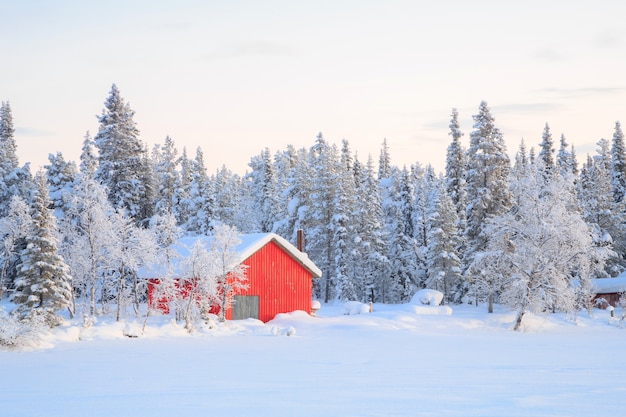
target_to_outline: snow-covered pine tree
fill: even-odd
[[[542,165],[549,177],[549,173],[553,170],[555,165],[554,158],[554,143],[550,129],[549,124],[546,122],[542,136],[542,141],[540,145],[539,159],[542,161]]]
[[[0,167],[2,167],[2,173],[5,175],[18,167],[18,160],[16,152],[17,148],[14,136],[15,130],[13,122],[13,118],[11,108],[9,102],[2,101],[0,105]]]
[[[43,166],[46,170],[46,175],[49,188],[49,196],[52,203],[52,208],[57,218],[61,218],[66,211],[64,195],[71,194],[72,190],[73,184],[76,179],[78,172],[76,165],[73,161],[66,161],[60,151],[55,155],[49,154],[48,159],[51,164]]]
[[[461,269],[461,261],[457,252],[459,236],[457,229],[458,221],[454,204],[450,196],[446,191],[443,180],[438,180],[429,200],[428,215],[428,245],[426,249],[426,260],[428,275],[425,287],[441,291],[444,295],[444,304],[459,303],[464,293]]]
[[[79,170],[82,175],[93,179],[98,166],[98,156],[97,156],[94,142],[90,135],[90,131],[87,131],[84,137],[81,151],[80,160],[80,165]]]
[[[113,84],[109,95],[105,102],[105,107],[102,113],[98,118],[100,124],[99,130],[94,139],[95,145],[99,152],[99,164],[95,174],[97,180],[107,187],[110,202],[117,209],[124,209],[139,224],[148,220],[152,213],[152,185],[147,182],[151,172],[145,147],[139,138],[139,131],[133,118],[135,113],[123,99],[117,86]]]
[[[578,169],[574,166],[573,151],[573,146],[571,151],[567,143],[565,135],[561,133],[560,140],[560,144],[556,159],[556,164],[562,176],[575,175],[575,171]]]
[[[310,257],[322,271],[322,278],[314,284],[314,295],[327,302],[336,298],[336,288],[332,241],[332,232],[330,228],[333,212],[332,204],[335,198],[336,186],[333,180],[335,176],[334,171],[337,165],[338,153],[337,148],[328,144],[321,133],[319,133],[314,144],[309,153],[309,167],[311,180],[310,197],[310,205],[306,213],[306,217],[304,221],[307,225],[307,251]]]
[[[186,230],[193,233],[209,235],[215,215],[215,198],[213,188],[213,182],[210,181],[204,163],[203,153],[200,147],[197,147],[195,159],[191,163],[191,168],[192,172],[189,187],[188,221],[185,227]]]
[[[30,208],[22,198],[18,196],[13,196],[9,205],[9,210],[7,216],[0,218],[0,260],[1,264],[0,269],[0,301],[6,290],[12,287],[13,280],[9,280],[9,274],[12,269],[14,279],[15,273],[15,266],[18,259],[18,254],[25,246],[25,239],[30,230],[32,223],[32,217],[30,213]]]
[[[467,184],[467,201],[466,214],[467,220],[466,235],[467,247],[464,257],[464,262],[467,266],[474,261],[474,256],[486,248],[487,236],[483,231],[483,225],[486,219],[491,216],[497,216],[507,212],[511,204],[511,195],[508,186],[508,178],[510,171],[510,164],[502,134],[494,124],[494,119],[486,102],[482,101],[480,105],[478,114],[473,116],[474,123],[473,130],[470,135],[470,145],[468,152],[466,176]],[[493,293],[489,292],[489,312],[493,310]]]
[[[295,244],[297,239],[297,230],[296,225],[301,198],[299,194],[307,192],[302,189],[303,186],[298,184],[300,180],[298,173],[307,160],[306,149],[296,150],[293,145],[288,145],[286,150],[276,155],[275,160],[276,172],[279,176],[278,182],[280,191],[279,193],[280,203],[278,208],[277,219],[275,226],[275,232],[280,235],[286,238]]]
[[[408,170],[400,170],[396,167],[391,167],[390,178],[384,179],[386,198],[383,202],[383,210],[385,214],[385,225],[388,238],[388,250],[387,257],[389,261],[389,275],[384,277],[379,286],[380,300],[384,302],[405,302],[411,296],[419,281],[420,267],[418,263],[418,250],[415,239],[407,233],[407,227],[405,209],[412,210],[412,206],[406,209],[402,194],[403,182],[407,180]]]
[[[340,159],[335,161],[336,166],[333,171],[335,187],[334,199],[332,203],[333,212],[331,218],[330,227],[332,234],[332,239],[334,266],[334,271],[336,285],[337,298],[342,301],[359,300],[359,293],[363,293],[362,286],[362,277],[355,274],[352,256],[355,250],[355,241],[356,231],[354,217],[356,197],[354,173],[352,167],[353,161],[348,142],[344,138]]]
[[[277,215],[280,211],[279,208],[278,181],[272,160],[272,156],[269,148],[265,148],[260,155],[253,157],[249,164],[252,170],[248,175],[254,189],[254,194],[256,198],[256,205],[260,218],[261,232],[266,233],[274,231],[274,223],[278,220]]]
[[[529,168],[529,162],[526,149],[526,146],[523,138],[522,138],[519,146],[518,151],[515,156],[515,162],[512,170],[514,175],[519,177],[520,176],[526,175]]]
[[[256,203],[254,193],[254,188],[250,180],[239,176],[223,165],[211,178],[212,188],[214,191],[214,223],[234,226],[243,233],[248,233],[259,232],[260,228],[260,217]]]
[[[178,165],[180,161],[178,157],[178,152],[175,146],[174,140],[168,135],[162,145],[156,145],[153,149],[152,157],[156,187],[156,193],[154,207],[157,214],[162,215],[166,215],[173,212],[173,207],[175,199],[175,189],[179,179]]]
[[[17,148],[14,136],[15,132],[11,108],[9,102],[0,102],[0,217],[6,216],[12,196],[17,195],[24,199],[25,201],[30,202],[35,188],[30,171],[30,164],[26,163],[23,167],[19,167],[16,151]]]
[[[416,164],[412,166],[410,181],[413,182],[414,196],[413,207],[407,208],[413,212],[412,218],[413,222],[413,238],[416,244],[417,256],[417,268],[413,275],[412,282],[419,288],[425,288],[427,278],[429,275],[428,266],[426,258],[427,249],[429,245],[428,235],[429,221],[428,209],[431,204],[430,200],[433,198],[433,194],[436,194],[437,180],[433,167],[428,164],[424,169]]]
[[[192,178],[192,162],[187,156],[186,148],[183,148],[182,154],[179,160],[180,166],[180,170],[174,188],[172,210],[176,219],[178,224],[185,230],[188,223],[192,208],[191,207],[190,193]]]
[[[626,218],[625,201],[615,202],[612,183],[611,170],[611,156],[609,140],[601,139],[598,143],[597,153],[593,158],[589,157],[581,173],[578,190],[579,202],[583,217],[593,232],[594,244],[599,247],[612,247],[615,251],[615,256],[607,260],[607,273],[612,276],[618,274],[623,270],[626,263],[624,258],[626,254]]]
[[[389,178],[391,173],[391,161],[389,149],[387,144],[387,140],[388,139],[384,138],[379,158],[379,162],[378,179],[381,180],[385,178]]]
[[[368,301],[372,302],[379,301],[378,295],[383,294],[382,285],[389,275],[390,265],[387,256],[388,251],[387,247],[382,204],[373,159],[370,155],[364,168],[356,157],[353,167],[356,184],[356,205],[354,213],[354,219],[357,223],[356,228],[357,237],[353,260],[355,273],[361,276],[362,286],[359,290],[365,293],[359,293],[359,300],[364,302]]]
[[[620,122],[618,120],[616,123],[611,145],[611,176],[614,199],[616,203],[620,203],[626,194],[626,146],[624,142],[624,135],[622,131]]]
[[[50,203],[45,175],[41,170],[35,177],[36,189],[32,206],[32,227],[26,238],[26,248],[22,251],[20,263],[17,269],[16,288],[11,298],[12,302],[16,304],[16,313],[23,319],[27,320],[36,315],[42,315],[50,327],[58,325],[61,321],[58,311],[71,307],[72,292],[71,279],[69,268],[58,252],[55,220],[48,208]]]
[[[458,223],[457,228],[461,236],[464,233],[466,221],[465,206],[466,208],[466,192],[465,169],[467,164],[466,159],[466,151],[461,143],[462,133],[458,119],[458,112],[456,108],[453,108],[449,126],[450,130],[449,134],[453,139],[447,149],[445,173],[446,173],[446,190],[450,196],[457,212]],[[463,243],[459,240],[459,244]]]

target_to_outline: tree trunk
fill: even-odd
[[[524,309],[520,309],[515,320],[514,331],[516,331],[520,330],[522,322],[523,317],[525,313]]]
[[[124,287],[124,266],[123,264],[120,273],[120,277],[118,283],[117,309],[116,321],[119,322],[121,319],[121,312],[122,302]]]
[[[494,309],[494,303],[493,290],[490,290],[489,294],[488,309],[488,313],[493,313]]]

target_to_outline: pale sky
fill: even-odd
[[[61,150],[66,159],[78,160],[84,134],[88,129],[93,136],[113,82],[133,108],[142,139],[151,147],[169,135],[191,156],[202,146],[210,174],[223,165],[243,175],[251,158],[267,146],[273,152],[291,145],[310,148],[320,130],[328,141],[339,145],[344,137],[364,163],[370,153],[377,161],[383,139],[387,138],[393,165],[433,164],[438,171],[444,170],[451,108],[458,108],[466,146],[480,100],[487,100],[512,156],[523,136],[528,148],[538,145],[546,121],[557,144],[562,132],[575,147],[581,164],[600,138],[611,139],[617,119],[626,124],[626,4],[623,0],[565,1],[417,1],[309,1],[109,0],[105,1],[35,0],[0,0],[0,101],[11,102],[20,162],[32,162],[33,171],[47,163],[47,155]]]

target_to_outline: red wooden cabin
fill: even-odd
[[[622,294],[626,293],[626,273],[623,273],[618,276],[613,278],[600,278],[594,279],[593,285],[594,297],[593,301],[595,306],[599,308],[604,309],[609,306],[616,307],[622,297]]]
[[[248,288],[235,295],[233,306],[226,311],[225,317],[230,320],[249,318],[256,318],[264,322],[271,320],[278,314],[300,310],[311,313],[312,289],[312,279],[321,277],[321,272],[308,257],[285,239],[273,233],[240,235],[241,243],[236,249],[242,264],[247,266],[246,272]],[[161,300],[154,300],[154,286],[158,281],[159,276],[152,276],[148,286],[148,300],[151,304],[158,303],[161,310],[167,312],[167,305]],[[197,239],[205,239],[210,246],[210,238],[200,236],[183,238],[177,246],[181,248],[191,248]],[[185,250],[180,250],[179,254],[185,257]]]

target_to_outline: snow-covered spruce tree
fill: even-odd
[[[348,143],[344,138],[340,159],[335,161],[336,166],[333,171],[336,190],[332,204],[333,212],[329,226],[332,232],[332,239],[335,281],[337,286],[337,299],[344,301],[359,300],[359,293],[363,294],[362,285],[362,277],[355,274],[352,256],[355,250],[355,241],[356,231],[354,218],[355,204],[356,199],[354,173],[352,169],[352,157]]]
[[[615,129],[612,140],[611,147],[611,177],[614,199],[616,203],[620,203],[626,194],[626,146],[624,142],[624,135],[622,131],[620,122],[618,120],[615,124]]]
[[[139,138],[139,131],[133,118],[135,113],[123,99],[117,86],[113,84],[110,93],[105,102],[105,107],[102,113],[98,118],[100,124],[98,132],[94,138],[95,145],[99,152],[99,164],[95,174],[97,180],[107,187],[109,200],[114,208],[124,210],[139,224],[146,221],[152,215],[152,185],[147,183],[150,171],[146,149]]]
[[[389,178],[382,180],[386,197],[383,203],[383,209],[385,216],[385,226],[388,239],[388,248],[387,257],[389,261],[389,276],[383,276],[383,280],[380,284],[379,296],[380,302],[402,302],[407,300],[417,285],[420,270],[419,269],[417,247],[415,239],[407,233],[407,226],[402,197],[402,182],[406,180],[406,170],[401,171],[396,167],[392,167]]]
[[[464,292],[461,269],[461,262],[457,251],[459,236],[457,229],[458,219],[456,213],[456,208],[450,196],[445,190],[442,179],[432,193],[432,197],[429,201],[428,214],[428,245],[426,249],[426,259],[428,275],[425,287],[441,291],[444,295],[444,304],[459,303]]]
[[[541,161],[545,171],[548,175],[555,167],[554,154],[555,150],[554,147],[554,143],[550,129],[549,124],[546,122],[542,136],[542,141],[539,146],[540,146],[539,158]]]
[[[11,265],[15,265],[18,259],[18,252],[25,247],[25,239],[30,230],[32,219],[30,212],[30,208],[22,198],[18,196],[13,196],[9,205],[9,210],[7,216],[0,219],[0,260],[1,264],[0,269],[0,300],[8,288],[12,287],[12,282],[9,282],[8,277]]]
[[[474,260],[474,254],[483,251],[486,247],[488,236],[483,230],[485,220],[489,217],[500,215],[507,212],[511,204],[511,196],[508,184],[508,178],[510,171],[510,164],[502,134],[494,124],[494,119],[486,102],[482,101],[480,105],[478,114],[473,116],[474,123],[473,130],[470,135],[470,144],[468,151],[466,176],[467,184],[467,205],[466,209],[467,225],[465,234],[467,247],[464,257],[464,264],[469,266]],[[485,292],[477,293],[478,298],[486,297],[489,301],[489,312],[493,311],[494,288],[490,288]],[[476,282],[469,273],[467,279]]]
[[[381,180],[385,178],[389,178],[391,173],[391,166],[392,168],[390,154],[386,138],[383,141],[382,147],[380,152],[379,161],[378,179]]]
[[[98,166],[98,158],[95,146],[94,140],[92,139],[89,131],[87,131],[83,139],[80,158],[79,172],[84,176],[93,179]]]
[[[578,170],[573,147],[572,145],[571,149],[567,143],[564,133],[560,135],[560,145],[556,160],[556,164],[562,176],[577,175]]]
[[[260,155],[253,157],[248,165],[253,170],[247,175],[253,187],[256,204],[255,205],[260,218],[261,232],[265,233],[274,231],[274,223],[278,220],[277,216],[280,212],[279,205],[279,192],[277,175],[272,160],[272,156],[269,148],[265,148]]]
[[[203,153],[200,147],[197,147],[195,159],[191,163],[191,181],[189,185],[189,191],[187,211],[188,211],[188,220],[185,229],[189,232],[200,234],[209,234],[215,217],[214,213],[215,209],[213,182],[210,181],[204,163]]]
[[[10,185],[9,176],[14,170],[18,168],[18,161],[16,153],[16,145],[14,137],[15,130],[13,125],[13,121],[11,109],[9,103],[4,101],[0,103],[0,216],[6,215],[10,198]]]
[[[32,207],[32,227],[26,238],[26,247],[21,254],[21,261],[17,269],[16,288],[11,298],[12,302],[16,304],[16,312],[20,318],[27,320],[37,314],[42,314],[47,324],[51,327],[58,325],[62,318],[57,314],[61,309],[69,308],[71,304],[71,277],[69,273],[69,268],[58,252],[55,220],[48,208],[50,204],[44,172],[39,171],[34,179],[37,187],[34,197]]]
[[[16,151],[17,148],[14,136],[15,129],[14,129],[12,113],[9,102],[2,102],[0,105],[0,217],[5,216],[9,209],[9,205],[12,196],[17,195],[21,197],[30,204],[35,188],[30,170],[30,164],[26,163],[23,167],[19,167]]]
[[[61,220],[60,228],[63,234],[60,251],[69,266],[73,279],[74,294],[78,294],[80,298],[74,302],[85,319],[89,320],[97,314],[97,304],[98,296],[106,293],[106,282],[104,278],[107,274],[108,247],[114,243],[114,231],[111,220],[114,210],[107,198],[106,191],[87,171],[78,175],[73,187],[73,193],[66,196],[65,205],[67,209],[65,215]],[[107,297],[99,297],[102,304],[106,303]]]
[[[428,227],[429,229],[429,216],[428,212],[433,193],[436,193],[437,179],[432,166],[428,165],[423,169],[416,165],[412,165],[411,180],[414,184],[412,188],[415,190],[415,195],[413,207],[409,209],[413,212],[412,218],[413,220],[413,236],[417,249],[417,269],[413,276],[412,282],[419,288],[425,288],[427,279],[429,275],[426,257],[429,244]],[[406,295],[410,297],[412,293]]]
[[[518,151],[515,156],[515,160],[512,172],[514,176],[522,176],[527,174],[529,167],[529,162],[526,150],[526,146],[523,138],[522,138],[519,146]]]
[[[211,179],[212,187],[214,191],[214,224],[226,224],[234,226],[243,233],[251,233],[260,231],[260,217],[258,211],[258,207],[255,202],[252,182],[248,178],[243,178],[229,170],[226,166],[222,166]]]
[[[597,250],[594,246],[589,229],[578,212],[570,209],[574,204],[573,184],[556,173],[549,180],[545,175],[545,170],[540,159],[527,176],[513,179],[512,188],[517,203],[509,212],[491,217],[485,221],[485,231],[489,239],[485,250],[477,253],[470,268],[473,276],[487,275],[496,280],[495,286],[501,290],[500,301],[517,311],[513,330],[521,330],[524,315],[529,312],[538,313],[549,311],[573,311],[577,306],[572,284],[572,279],[585,280],[589,278],[595,265],[603,262],[606,252]]]
[[[457,212],[458,223],[457,226],[460,236],[464,233],[466,221],[465,206],[466,208],[466,190],[465,169],[467,164],[466,159],[466,151],[460,142],[463,135],[460,129],[460,125],[458,119],[458,112],[456,108],[453,108],[449,126],[450,130],[449,134],[453,139],[447,149],[445,173],[446,173],[446,190],[450,196]],[[458,250],[465,250],[461,246]],[[463,243],[459,240],[459,244]]]
[[[307,236],[307,251],[311,257],[322,271],[322,278],[314,283],[314,295],[327,303],[336,298],[336,288],[332,241],[332,232],[329,227],[333,213],[332,205],[335,197],[336,185],[333,180],[338,156],[337,148],[328,144],[320,132],[309,154],[310,160],[308,165],[310,172],[311,182],[309,206],[306,212]]]
[[[52,203],[52,208],[57,218],[62,217],[66,210],[64,206],[64,194],[72,194],[72,187],[78,173],[78,169],[73,161],[66,161],[60,151],[55,155],[49,154],[48,159],[51,164],[43,166],[46,170],[46,175],[49,188],[49,196]]]
[[[186,148],[183,148],[182,154],[179,160],[180,166],[179,173],[174,188],[172,210],[176,219],[178,224],[185,230],[191,214],[191,207],[190,192],[192,177],[192,162],[187,156]]]
[[[306,149],[296,150],[292,145],[288,145],[286,151],[276,156],[276,172],[281,176],[279,181],[281,190],[280,195],[281,203],[279,208],[280,212],[275,228],[275,232],[295,243],[297,239],[297,230],[303,227],[298,224],[300,208],[304,205],[308,194],[308,186],[307,175],[303,174],[306,170],[306,162],[308,159],[308,154]]]
[[[180,161],[173,139],[168,135],[166,137],[163,145],[158,144],[153,147],[152,158],[154,169],[154,174],[156,187],[155,200],[154,204],[156,213],[160,215],[166,215],[173,212],[173,207],[175,200],[176,186],[179,181],[179,173],[177,169]]]
[[[3,173],[7,173],[18,167],[18,160],[16,152],[17,147],[15,142],[14,135],[15,131],[13,123],[12,111],[9,102],[0,102],[0,150],[2,158],[0,160],[0,165],[2,168]]]
[[[606,262],[607,271],[604,275],[608,274],[612,276],[616,275],[622,271],[625,265],[624,256],[626,252],[625,242],[626,238],[626,231],[624,226],[626,223],[624,206],[626,201],[615,203],[611,178],[611,158],[609,140],[601,139],[598,143],[597,153],[593,158],[589,157],[581,172],[580,179],[578,183],[578,194],[581,211],[584,219],[591,228],[593,232],[594,245],[601,247],[612,247],[615,251],[614,256]]]
[[[381,284],[389,274],[389,262],[387,255],[386,238],[381,200],[373,160],[370,155],[364,168],[356,157],[353,165],[356,187],[354,219],[356,226],[355,248],[353,257],[354,273],[361,277],[361,288],[358,288],[358,300],[365,302],[369,301],[373,302],[378,301],[376,295],[382,294]]]
[[[241,242],[237,229],[231,226],[225,225],[218,225],[213,230],[212,239],[209,250],[210,256],[216,269],[214,270],[220,299],[220,308],[219,317],[220,321],[225,321],[225,312],[233,305],[233,298],[236,293],[240,291],[248,288],[246,270],[246,266],[240,263],[239,255],[237,251],[237,247]]]

